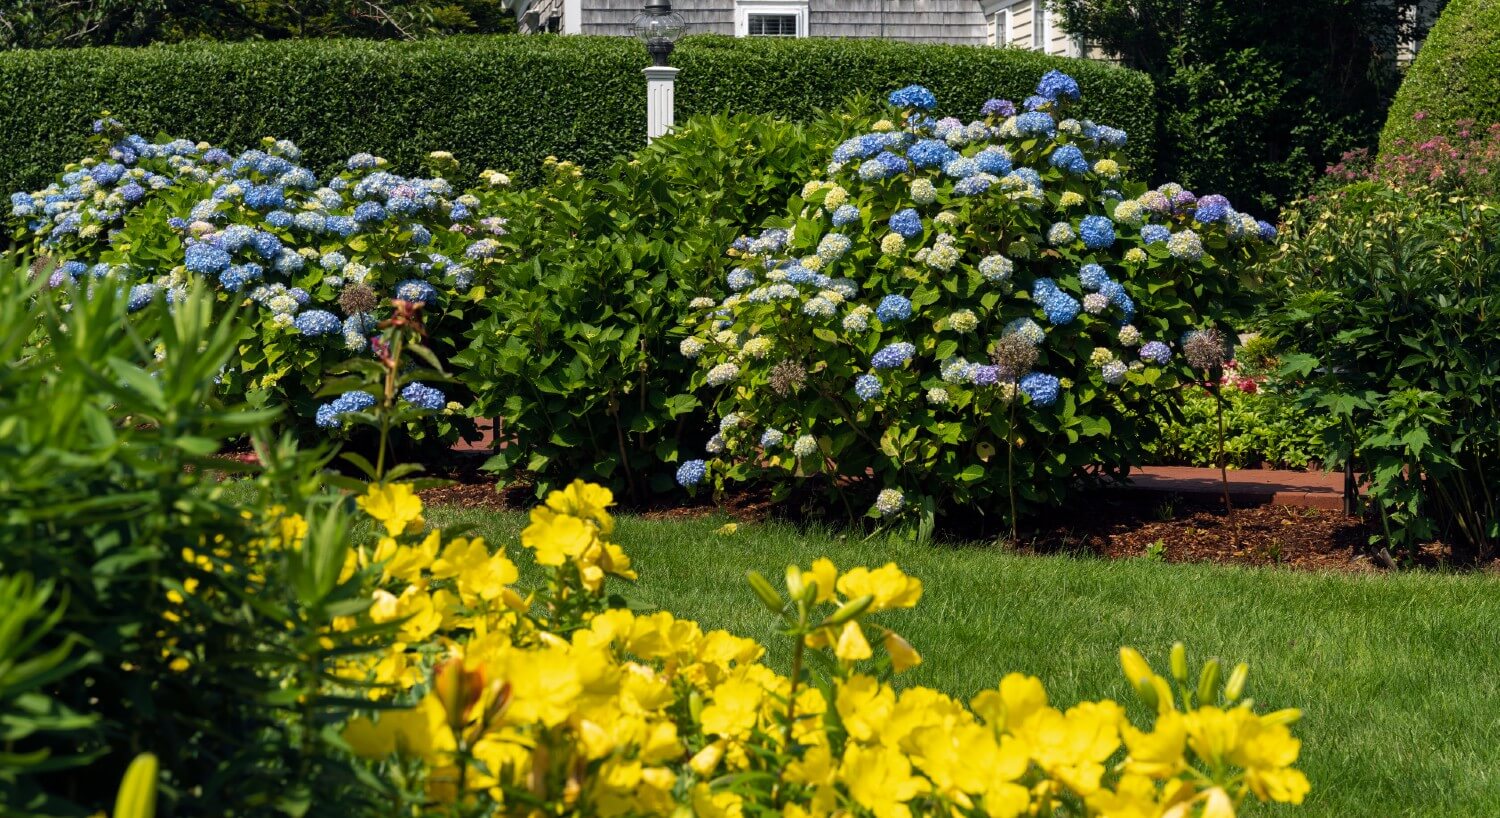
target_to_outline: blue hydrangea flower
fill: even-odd
[[[305,262],[301,255],[285,247],[275,260],[274,267],[278,272],[288,275],[303,271]]]
[[[1197,200],[1194,217],[1199,223],[1208,224],[1223,221],[1231,208],[1229,200],[1224,196],[1216,194],[1209,194]]]
[[[923,229],[920,215],[915,209],[907,208],[896,212],[889,220],[889,225],[894,232],[909,240],[921,235]]]
[[[731,271],[727,277],[727,282],[730,289],[735,292],[741,291],[749,287],[754,285],[756,280],[754,275],[750,270],[743,268],[737,268]]]
[[[251,236],[249,242],[255,252],[265,259],[270,260],[274,259],[280,254],[282,247],[280,239],[273,234],[262,231],[255,231]]]
[[[263,274],[263,269],[260,265],[252,263],[241,265],[232,265],[220,274],[219,280],[222,286],[229,291],[236,292],[242,289],[247,283],[260,279]]]
[[[1081,305],[1078,300],[1059,289],[1052,278],[1037,278],[1032,286],[1031,297],[1043,310],[1052,326],[1060,326],[1068,324],[1076,319],[1081,309]]]
[[[321,233],[325,228],[326,217],[322,214],[308,211],[304,211],[296,214],[293,218],[293,225],[296,229],[312,233]]]
[[[1036,87],[1036,94],[1052,101],[1077,101],[1082,97],[1078,83],[1071,77],[1053,68],[1044,74]]]
[[[135,182],[131,182],[119,188],[119,192],[125,201],[132,204],[139,202],[145,196],[145,190],[142,186]]]
[[[1141,359],[1149,363],[1160,365],[1165,365],[1171,360],[1172,352],[1166,344],[1160,341],[1151,341],[1141,347],[1139,353]]]
[[[1000,370],[998,366],[987,364],[971,365],[967,373],[971,382],[978,386],[994,386],[999,382]]]
[[[984,103],[981,107],[980,112],[982,116],[991,117],[1007,118],[1016,114],[1016,108],[1013,102],[1004,99],[992,98]]]
[[[772,428],[768,428],[763,433],[760,439],[760,444],[763,449],[770,449],[780,446],[784,440],[785,435],[782,431]]]
[[[1269,243],[1274,242],[1278,235],[1276,227],[1270,223],[1264,220],[1257,220],[1258,235],[1263,241]]]
[[[375,404],[375,397],[363,392],[351,391],[344,393],[333,401],[323,405],[317,410],[315,420],[317,426],[324,428],[336,428],[342,425],[341,415],[352,412],[364,411]]]
[[[208,243],[198,242],[190,245],[187,249],[185,255],[185,266],[188,271],[202,275],[209,275],[216,274],[228,267],[231,261],[229,254],[223,250]]]
[[[1099,291],[1110,279],[1105,269],[1097,263],[1084,264],[1080,271],[1080,282],[1084,289],[1091,291]]]
[[[1080,221],[1079,234],[1082,238],[1086,248],[1096,250],[1106,248],[1114,244],[1116,238],[1113,222],[1105,216],[1097,215],[1087,215]]]
[[[432,285],[419,279],[410,279],[399,283],[396,287],[394,293],[395,298],[411,302],[434,303],[437,298],[437,291]]]
[[[1101,287],[1099,292],[1108,299],[1109,303],[1117,307],[1123,314],[1123,319],[1127,322],[1133,319],[1136,309],[1133,300],[1119,282],[1108,280]]]
[[[244,202],[247,207],[258,210],[271,210],[281,208],[285,205],[285,196],[282,188],[275,185],[251,185],[244,193]]]
[[[679,485],[690,488],[698,485],[706,478],[706,464],[704,460],[696,459],[683,462],[676,472],[676,479]]]
[[[342,329],[342,323],[329,311],[314,309],[299,313],[294,320],[294,325],[302,334],[310,336],[318,336],[339,333]]]
[[[841,227],[850,224],[859,222],[861,218],[861,214],[859,208],[853,205],[846,204],[837,208],[834,212],[832,217],[833,225]]]
[[[891,93],[887,99],[893,107],[922,110],[924,111],[933,109],[937,103],[934,94],[923,86],[917,85],[911,85]]]
[[[357,228],[355,221],[351,218],[346,216],[331,216],[326,219],[325,225],[325,229],[332,233],[345,237],[349,236],[355,232]]]
[[[429,410],[438,410],[446,406],[446,399],[443,393],[437,389],[425,385],[419,382],[413,382],[402,389],[400,395],[402,399],[419,408]]]
[[[1004,147],[992,145],[976,154],[973,159],[980,171],[999,177],[1004,176],[1012,171],[1013,166],[1011,157]]]
[[[868,181],[873,181],[888,178],[908,172],[911,168],[909,162],[904,158],[888,151],[883,151],[860,165],[860,177]]]
[[[980,174],[961,179],[954,187],[954,193],[959,196],[975,196],[985,193],[997,180],[989,174]]]
[[[876,315],[884,324],[888,324],[909,319],[912,313],[912,305],[909,299],[900,295],[892,294],[884,297],[879,304],[876,311]]]
[[[355,208],[353,216],[354,220],[359,223],[370,223],[384,221],[387,215],[384,207],[376,202],[363,202]]]
[[[378,158],[370,154],[361,152],[349,157],[346,163],[346,167],[350,170],[355,170],[368,169],[376,167],[378,162]]]
[[[882,395],[882,387],[878,377],[871,374],[864,374],[856,378],[854,390],[858,397],[865,401],[874,400]]]
[[[960,156],[956,151],[941,140],[933,139],[923,139],[918,141],[908,149],[906,155],[916,168],[940,168]]]
[[[1090,171],[1090,166],[1081,149],[1074,145],[1064,144],[1055,149],[1050,158],[1051,165],[1073,175],[1078,176],[1086,175]]]
[[[901,367],[912,358],[915,352],[915,348],[913,344],[906,342],[899,342],[888,345],[878,351],[871,357],[871,366],[877,369],[893,369]]]
[[[1169,228],[1163,225],[1149,224],[1142,227],[1141,232],[1141,237],[1144,243],[1148,244],[1165,243],[1171,238],[1171,232]]]
[[[330,251],[322,255],[319,261],[319,266],[323,269],[329,271],[341,271],[348,263],[347,257],[342,253],[335,251]]]
[[[432,233],[424,226],[419,224],[413,226],[411,230],[411,238],[413,245],[421,247],[426,246],[432,242]]]
[[[293,223],[293,215],[283,210],[276,210],[266,215],[266,222],[269,226],[280,229],[284,229]]]
[[[1043,111],[1053,106],[1053,101],[1041,95],[1029,95],[1023,102],[1024,109],[1029,112],[1034,112]]]
[[[154,284],[144,283],[135,285],[130,290],[127,297],[127,311],[133,313],[149,305],[155,296],[157,288]]]
[[[1056,136],[1056,123],[1052,116],[1044,112],[1034,111],[1021,114],[1015,119],[1016,131],[1023,136],[1044,136],[1050,139]]]
[[[1040,372],[1032,372],[1022,378],[1018,384],[1019,389],[1029,397],[1033,405],[1040,407],[1047,407],[1053,405],[1060,395],[1060,384],[1059,379],[1052,375]]]

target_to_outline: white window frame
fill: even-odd
[[[1046,7],[1046,0],[1032,0],[1031,41],[1032,50],[1048,53],[1051,31],[1051,16]]]
[[[1012,11],[1009,5],[996,2],[989,2],[982,5],[982,11],[987,31],[989,45],[993,47],[1007,47],[1013,39],[1012,18]]]
[[[755,2],[742,2],[736,1],[735,8],[735,37],[749,37],[749,19],[752,14],[781,15],[791,15],[796,17],[796,38],[805,38],[809,36],[808,28],[809,10],[808,0],[755,0]]]

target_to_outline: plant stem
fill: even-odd
[[[1231,500],[1227,475],[1227,459],[1225,451],[1225,433],[1222,390],[1221,385],[1216,383],[1212,388],[1215,400],[1218,430],[1217,436],[1218,454],[1218,463],[1221,473],[1221,477],[1225,507],[1231,526],[1231,547],[1237,550],[1239,546],[1239,529]]]

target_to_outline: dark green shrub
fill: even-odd
[[[1405,147],[1395,144],[1399,139],[1411,144],[1439,134],[1447,134],[1456,122],[1470,119],[1481,126],[1500,121],[1500,3],[1495,0],[1451,0],[1431,31],[1408,71],[1391,107],[1381,138],[1382,152],[1402,152]]]
[[[1396,187],[1379,178],[1332,191],[1288,214],[1281,254],[1269,265],[1265,329],[1288,351],[1283,374],[1303,381],[1302,405],[1334,422],[1325,430],[1324,444],[1341,465],[1351,459],[1369,481],[1369,494],[1384,525],[1382,536],[1392,549],[1412,549],[1439,538],[1463,561],[1493,556],[1500,538],[1500,360],[1500,289],[1500,224],[1494,201],[1452,189],[1424,186]]]
[[[124,284],[108,277],[95,282],[91,298],[60,299],[23,270],[0,277],[7,296],[0,304],[0,565],[0,576],[29,575],[68,605],[49,629],[33,629],[35,656],[80,646],[98,661],[35,681],[31,707],[90,716],[67,733],[47,729],[27,735],[4,700],[4,751],[50,751],[62,763],[27,782],[72,804],[49,815],[103,814],[131,757],[150,751],[162,761],[161,816],[346,815],[370,803],[336,740],[323,733],[361,699],[330,695],[328,680],[340,661],[380,647],[388,629],[335,629],[334,617],[355,615],[370,604],[349,595],[365,575],[348,562],[347,500],[318,495],[315,471],[326,461],[264,436],[272,412],[218,402],[212,378],[231,355],[239,336],[235,315],[214,315],[211,293],[191,287],[168,310],[161,298],[126,323]],[[232,465],[215,457],[226,438],[254,435],[265,470],[232,493],[213,476]],[[10,802],[9,758],[0,757],[0,815],[36,815],[41,805],[23,790],[24,802]],[[67,760],[80,754],[98,758],[87,770],[67,769]],[[6,698],[5,671],[0,671],[0,698]]]
[[[693,451],[705,440],[703,398],[690,388],[692,366],[675,351],[691,299],[706,294],[732,263],[723,251],[739,234],[742,220],[757,222],[780,210],[838,137],[841,117],[825,117],[815,130],[763,116],[695,117],[676,133],[587,177],[570,163],[548,163],[550,179],[538,188],[489,197],[483,207],[510,214],[502,257],[468,338],[471,346],[453,359],[460,378],[475,396],[474,415],[500,417],[507,445],[490,464],[505,475],[532,472],[539,492],[582,474],[635,495],[671,488],[671,467],[683,442]]]
[[[471,172],[489,167],[520,172],[524,181],[538,180],[540,163],[549,154],[593,168],[644,143],[645,99],[642,69],[649,61],[640,42],[623,37],[467,36],[412,42],[340,40],[7,52],[0,55],[0,142],[0,191],[36,187],[86,150],[83,128],[102,109],[140,127],[202,139],[234,150],[254,145],[267,134],[287,138],[307,148],[306,164],[321,174],[356,152],[367,151],[390,159],[396,172],[413,174],[430,150],[451,150]],[[913,81],[925,81],[958,112],[969,112],[990,95],[1020,99],[1047,68],[1068,67],[1091,98],[1089,116],[1131,129],[1133,162],[1144,169],[1152,158],[1155,131],[1152,83],[1143,75],[1106,65],[1009,50],[864,41],[735,42],[715,37],[689,37],[678,48],[680,118],[703,112],[772,113],[799,120],[856,92],[882,93]]]
[[[1373,145],[1400,78],[1395,57],[1399,42],[1417,34],[1409,13],[1416,11],[1417,0],[1299,0],[1295,2],[1255,3],[1238,0],[1050,0],[1067,31],[1119,57],[1122,65],[1148,73],[1155,84],[1160,138],[1160,175],[1202,192],[1216,192],[1265,209],[1286,205],[1308,191],[1321,172],[1345,151]]]
[[[1293,396],[1259,390],[1249,391],[1226,384],[1223,390],[1225,431],[1224,451],[1228,467],[1241,469],[1262,464],[1272,468],[1302,469],[1324,458],[1321,440],[1329,419],[1296,405]],[[1153,464],[1218,467],[1217,421],[1214,400],[1204,389],[1189,388],[1183,393],[1180,416],[1162,424],[1160,438],[1146,445],[1146,451],[1153,455]]]

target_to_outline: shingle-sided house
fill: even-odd
[[[1063,31],[1044,0],[673,0],[673,9],[682,15],[691,33],[714,33],[745,37],[834,37],[879,38],[905,41],[1017,47],[1068,56],[1084,56],[1089,49]],[[630,24],[641,8],[641,0],[520,0],[517,11],[521,31],[608,35],[630,35]]]

